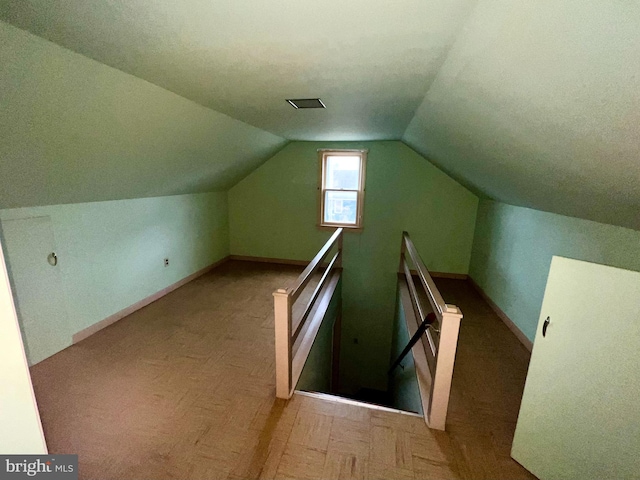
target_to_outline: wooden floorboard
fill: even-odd
[[[231,261],[75,345],[32,367],[32,376],[50,453],[78,453],[81,479],[176,479],[183,480],[272,478],[319,479],[409,479],[534,478],[508,456],[527,367],[528,353],[482,299],[463,280],[436,280],[446,301],[460,306],[465,315],[461,329],[447,432],[429,431],[421,418],[296,394],[288,403],[275,398],[272,291],[293,281],[302,268]]]

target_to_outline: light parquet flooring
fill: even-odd
[[[439,283],[446,301],[458,304],[465,312],[453,385],[448,433],[429,431],[420,417],[388,412],[297,394],[288,403],[275,399],[272,290],[286,285],[300,273],[300,268],[236,262],[229,262],[85,340],[32,367],[32,377],[50,453],[78,453],[80,478],[102,480],[189,479],[381,479],[534,478],[508,456],[529,356],[513,336],[465,282],[443,281]]]

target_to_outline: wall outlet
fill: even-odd
[[[164,266],[167,267],[169,266],[169,260],[170,259],[166,258],[164,260]]]

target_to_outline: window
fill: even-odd
[[[353,228],[358,229],[362,228],[362,217],[364,194],[366,151],[360,150],[319,150],[320,164],[320,209],[319,214],[320,226]]]

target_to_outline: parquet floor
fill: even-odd
[[[275,399],[272,299],[270,292],[294,279],[301,269],[231,261],[104,330],[33,367],[32,376],[50,453],[78,453],[81,479],[175,479],[184,480],[270,478],[309,479],[364,478],[369,479],[534,478],[508,456],[529,355],[466,282],[439,281],[445,300],[459,305],[465,312],[453,385],[450,421],[448,433],[429,431],[421,418],[320,399],[297,394],[287,403]]]

